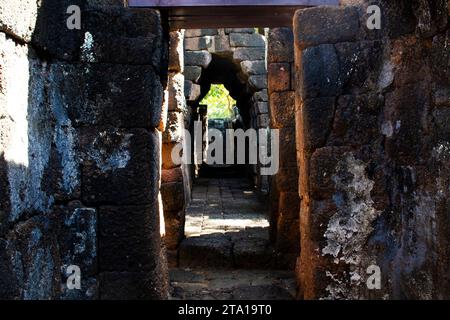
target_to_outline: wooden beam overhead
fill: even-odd
[[[298,9],[314,6],[325,5],[330,5],[335,6],[339,5],[339,0],[128,0],[128,7],[133,8],[153,8],[158,9],[165,13],[168,18],[171,29],[225,28],[226,27],[232,28],[255,27],[291,27],[294,13]]]
[[[229,6],[309,6],[332,5],[339,5],[339,0],[128,0],[128,7],[152,7],[159,8],[182,7],[190,7],[213,6],[222,6],[220,7]]]

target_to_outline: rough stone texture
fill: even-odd
[[[268,61],[273,63],[280,62],[288,62],[290,63],[294,61],[294,45],[293,47],[294,39],[292,29],[288,28],[274,28],[270,29],[268,39]]]
[[[185,66],[184,71],[184,73],[185,79],[194,82],[198,82],[198,81],[200,78],[202,72],[202,68],[199,66]]]
[[[269,126],[268,109],[266,54],[266,37],[258,33],[255,29],[249,28],[237,29],[218,29],[214,31],[190,30],[189,36],[184,39],[185,49],[185,97],[192,114],[185,116],[186,127],[193,135],[193,120],[203,120],[203,127],[207,128],[207,118],[199,111],[206,106],[200,106],[200,101],[209,92],[211,84],[223,84],[235,100],[242,121],[236,122],[237,126],[257,129]],[[259,166],[254,172],[255,183],[265,193],[268,189],[268,179],[260,174]],[[171,162],[168,158],[169,152],[167,150],[165,160]]]
[[[258,34],[254,33],[232,33],[229,35],[230,39],[230,45],[234,47],[265,47],[265,42],[263,38]]]
[[[249,77],[249,85],[253,88],[258,91],[267,88],[267,75],[254,75]]]
[[[182,73],[184,70],[184,46],[183,48],[184,32],[179,30],[170,32],[170,36],[169,59],[169,72],[178,72]]]
[[[183,68],[184,74],[180,72],[174,73],[169,75],[168,91],[168,113],[167,122],[162,137],[162,160],[161,193],[161,202],[164,218],[163,220],[165,232],[163,238],[165,246],[168,250],[169,254],[168,259],[170,265],[176,264],[177,257],[172,254],[175,252],[184,236],[184,229],[185,209],[190,200],[191,184],[191,166],[187,165],[173,163],[171,155],[174,148],[185,139],[184,133],[185,127],[189,128],[192,119],[192,115],[189,111],[186,100],[192,99],[196,99],[200,92],[199,86],[194,84],[190,80],[197,81],[201,73],[202,67],[198,66],[187,66]],[[183,64],[184,50],[183,54],[179,56],[176,64]],[[181,43],[187,39],[176,39]],[[198,73],[194,76],[190,73]]]
[[[233,59],[239,62],[246,60],[264,60],[265,56],[265,49],[263,48],[249,48],[244,47],[240,48],[237,48],[234,52]]]
[[[199,37],[206,36],[213,36],[218,34],[218,33],[217,29],[190,29],[185,32],[185,38]]]
[[[298,174],[296,166],[296,147],[294,139],[295,135],[295,93],[292,89],[291,81],[294,71],[293,60],[294,44],[292,30],[288,28],[276,28],[268,30],[268,84],[270,127],[279,130],[280,140],[279,156],[280,168],[276,175],[271,177],[270,218],[271,224],[270,228],[271,240],[274,242],[278,258],[286,268],[294,269],[300,248],[299,229],[299,205],[300,201],[298,193]]]
[[[268,70],[268,84],[269,92],[290,91],[290,82],[291,78],[290,63],[270,63]]]
[[[295,109],[295,93],[292,91],[288,91],[284,92],[273,92],[270,97],[270,104],[271,108],[270,112],[271,120],[271,127],[279,129],[286,127],[295,127]]]
[[[185,81],[185,92],[186,100],[191,101],[189,102],[195,101],[198,99],[201,93],[201,89],[200,85],[196,84],[195,84],[191,81]]]
[[[258,270],[216,270],[212,269],[206,270],[195,270],[179,268],[170,270],[170,276],[172,288],[171,293],[171,299],[176,300],[283,300],[294,300],[296,289],[295,279],[292,272],[286,271]]]
[[[316,46],[322,44],[333,44],[339,42],[355,41],[359,28],[359,17],[357,9],[354,7],[332,8],[322,7],[311,10],[300,10],[296,12],[295,19],[296,26],[301,26],[301,32],[297,34],[295,30],[296,44],[301,49]]]
[[[181,112],[185,111],[186,106],[185,93],[185,79],[182,73],[173,73],[169,74],[168,93],[168,111],[170,112],[172,111]]]
[[[95,0],[55,1],[44,0],[39,2],[23,1],[2,1],[0,7],[0,299],[93,299],[145,297],[150,298],[167,298],[167,269],[159,234],[159,218],[156,206],[159,184],[160,133],[155,132],[163,118],[163,88],[167,78],[168,42],[163,36],[159,13],[153,10],[132,11],[120,7],[121,1],[108,1],[103,8]],[[81,6],[83,21],[82,30],[67,31],[66,24],[68,4]],[[82,290],[69,290],[66,285],[68,265],[77,265],[81,268]],[[118,287],[119,278],[105,276],[105,270],[128,274],[145,270],[146,282],[139,278],[140,287],[123,277]],[[128,216],[129,205],[140,209]],[[146,226],[146,233],[133,229]],[[127,244],[134,248],[128,252]]]
[[[242,71],[244,74],[248,76],[253,75],[262,75],[267,73],[266,67],[265,65],[265,61],[259,60],[261,61],[242,61],[240,65],[241,65]]]
[[[382,30],[370,31],[365,26],[367,1],[342,1],[359,7],[325,8],[314,8],[297,11],[294,19],[297,81],[296,88],[296,125],[299,168],[299,193],[302,199],[300,212],[301,254],[297,272],[300,283],[300,299],[441,299],[450,297],[450,285],[445,267],[448,263],[448,232],[449,190],[443,186],[449,175],[448,132],[445,93],[450,87],[448,46],[441,45],[448,40],[448,1],[370,1],[382,7]],[[381,270],[381,290],[369,290],[365,283],[368,278],[367,267],[377,265]]]
[[[185,66],[200,66],[204,68],[207,68],[210,63],[212,58],[210,53],[207,51],[186,51],[184,56],[185,58]]]

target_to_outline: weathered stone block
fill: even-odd
[[[179,112],[169,112],[168,115],[167,123],[166,128],[162,135],[162,142],[164,143],[175,142],[179,142],[183,139],[184,129],[184,117],[183,113]]]
[[[94,277],[83,277],[81,283],[81,289],[79,290],[68,289],[66,284],[67,278],[62,280],[63,285],[61,289],[61,293],[59,298],[62,300],[96,300],[100,299],[99,292],[99,285],[97,279]]]
[[[281,192],[294,192],[292,191],[298,189],[298,171],[297,167],[280,167],[278,172],[276,175],[275,180],[277,184],[277,189]]]
[[[185,92],[186,100],[189,101],[196,101],[199,97],[201,93],[201,89],[200,85],[192,83],[192,81],[185,81]]]
[[[254,94],[253,99],[255,101],[267,102],[268,100],[268,96],[267,89],[262,89],[264,90],[259,91]]]
[[[266,239],[253,238],[247,239],[244,238],[234,243],[233,252],[234,264],[235,268],[256,268],[261,269],[268,266],[272,257],[273,249],[270,248]]]
[[[210,52],[218,54],[225,52],[231,51],[229,37],[222,34],[221,34],[214,37],[214,46],[209,49]]]
[[[165,287],[160,285],[168,275],[164,274],[158,274],[155,272],[102,272],[100,275],[100,295],[103,300],[150,300],[167,299],[167,291],[160,289]]]
[[[135,272],[155,269],[159,256],[159,252],[161,244],[159,234],[159,217],[154,204],[146,206],[102,206],[99,210],[99,222],[98,226],[99,238],[99,266],[102,271],[131,271]]]
[[[172,152],[173,148],[178,144],[176,143],[164,143],[162,147],[162,168],[165,169],[171,169],[179,166],[179,164],[174,164],[172,158]]]
[[[270,95],[270,108],[271,126],[272,128],[293,127],[295,126],[295,92],[291,91],[285,92],[275,92]]]
[[[293,167],[297,165],[296,141],[295,131],[294,128],[280,128],[279,131],[279,163],[280,167]]]
[[[36,216],[17,225],[17,226],[6,240],[6,253],[10,262],[12,274],[0,274],[0,282],[3,282],[4,276],[10,277],[14,275],[17,280],[17,284],[20,288],[19,292],[14,292],[14,286],[11,294],[19,294],[16,298],[27,300],[47,300],[56,297],[59,292],[61,284],[61,272],[57,242],[57,228],[54,220],[47,216]]]
[[[297,111],[302,114],[305,128],[304,136],[305,146],[308,150],[313,150],[324,145],[326,142],[327,133],[330,132],[332,126],[335,107],[335,98],[317,98],[315,99],[308,99],[303,102],[302,109]]]
[[[259,61],[243,61],[240,63],[242,71],[246,76],[255,75],[263,75],[267,73],[265,61],[261,60]]]
[[[387,154],[392,158],[405,165],[417,164],[422,160],[420,155],[422,135],[421,133],[427,130],[425,119],[427,116],[428,110],[427,106],[431,104],[429,93],[431,90],[429,83],[421,82],[396,88],[385,96],[385,123],[382,129],[385,138],[385,149]]]
[[[105,62],[129,64],[145,64],[152,65],[159,70],[168,66],[161,61],[167,53],[168,48],[162,40],[162,27],[159,14],[156,10],[148,9],[136,11],[131,11],[119,6],[85,6],[85,1],[81,0],[72,1],[64,0],[59,2],[43,1],[41,5],[32,38],[32,43],[37,47],[47,50],[51,55],[64,60],[94,62]],[[71,5],[78,5],[82,11],[82,30],[68,30],[66,26],[67,14],[67,8]],[[62,26],[57,29],[53,26]]]
[[[254,33],[255,31],[255,29],[253,28],[225,28],[225,32],[226,34],[235,33]]]
[[[92,276],[96,274],[98,269],[97,254],[98,250],[97,245],[97,209],[84,207],[80,202],[72,202],[67,206],[60,206],[55,209],[55,213],[61,220],[60,230],[58,234],[58,241],[61,254],[61,259],[64,269],[71,265],[75,265],[79,266],[85,276]],[[64,271],[61,275],[65,276]]]
[[[213,36],[203,36],[205,37],[200,37],[186,38],[184,42],[184,44],[185,50],[190,51],[208,50],[212,48],[214,48],[214,41],[215,37]]]
[[[281,192],[279,202],[279,213],[277,225],[277,232],[276,249],[280,252],[292,252],[298,254],[300,248],[299,223],[298,223],[300,215],[300,200],[297,192]]]
[[[293,33],[291,28],[274,28],[270,29],[268,39],[268,59],[267,59],[269,63],[280,62],[294,62],[294,38]]]
[[[185,54],[185,66],[200,66],[204,68],[207,68],[210,63],[212,59],[212,58],[211,54],[207,51],[186,51]]]
[[[92,128],[81,130],[80,136],[83,161],[82,178],[82,201],[87,204],[106,203],[117,205],[141,205],[154,203],[157,197],[158,181],[154,178],[159,176],[159,135],[154,131],[148,131],[144,129],[133,129],[127,130],[110,128],[102,131]]]
[[[168,93],[168,110],[169,112],[173,111],[182,112],[186,111],[185,88],[185,79],[183,74],[179,73],[169,74]]]
[[[318,97],[323,97],[336,96],[341,91],[341,84],[339,81],[339,64],[337,55],[333,45],[325,44],[316,47],[308,48],[302,51],[301,64],[302,62],[301,69],[297,70],[298,74],[298,86],[303,99]]]
[[[267,75],[254,75],[249,77],[249,85],[253,88],[257,90],[267,89]]]
[[[202,73],[202,67],[198,66],[185,66],[184,71],[184,76],[186,80],[189,80],[197,83],[200,78]]]
[[[0,30],[9,33],[22,40],[28,42],[31,40],[35,27],[39,9],[39,5],[36,1],[30,0],[26,0],[24,1],[3,1],[0,4]]]
[[[265,47],[265,43],[264,39],[261,35],[254,33],[250,34],[240,33],[230,33],[229,38],[230,36],[230,45],[234,47]]]
[[[168,47],[167,43],[163,40],[162,25],[158,11],[152,9],[134,10],[129,10],[120,6],[97,6],[90,9],[84,16],[86,26],[83,32],[83,37],[80,49],[80,57],[82,61],[89,62],[99,62],[129,64],[148,65],[153,65],[156,70],[167,71],[167,62],[163,61],[167,58]]]
[[[184,193],[184,187],[183,182],[173,182],[171,183],[164,183],[161,187],[161,191],[163,202],[163,206],[165,211],[180,211],[184,208],[185,204]]]
[[[178,72],[182,73],[184,70],[184,49],[183,44],[184,36],[184,32],[180,31],[171,31],[170,34],[169,62],[169,72]]]
[[[232,243],[229,238],[221,234],[213,234],[209,235],[205,235],[200,237],[191,237],[182,242],[179,249],[179,266],[184,268],[189,267],[210,267],[231,268],[233,265],[231,253]]]
[[[383,54],[382,53],[381,43],[377,41],[363,41],[365,42],[353,43],[339,43],[335,45],[335,48],[339,63],[339,83],[342,89],[343,93],[354,94],[360,94],[369,91],[373,91],[377,90],[380,83],[380,70],[383,70],[382,61]]]
[[[266,114],[259,114],[257,118],[257,124],[258,128],[265,128],[269,127],[270,123],[269,116]]]
[[[343,159],[345,153],[351,150],[349,147],[324,147],[316,150],[312,155],[310,161],[310,172],[309,179],[311,195],[312,199],[318,200],[331,199],[336,190],[335,184],[333,181],[333,176],[336,172],[336,167],[339,161]]]
[[[164,185],[164,183],[179,182],[183,182],[183,174],[182,167],[176,167],[178,168],[168,169],[163,169],[162,171],[161,180]]]
[[[265,48],[238,48],[234,51],[233,55],[233,59],[238,62],[241,62],[247,60],[253,61],[256,60],[264,60],[265,58]]]
[[[268,112],[268,103],[266,102],[258,102],[257,105],[258,114],[267,114]]]
[[[296,11],[294,18],[294,32],[298,48],[303,49],[323,44],[332,44],[340,42],[351,42],[356,40],[359,30],[359,15],[356,7],[315,7]]]
[[[154,128],[158,127],[161,119],[163,89],[158,76],[153,72],[152,67],[101,64],[75,65],[71,64],[53,64],[50,69],[50,101],[54,107],[62,110],[66,109],[69,118],[74,126],[110,125],[118,127],[131,127]],[[108,73],[108,77],[103,76]]]
[[[381,110],[383,103],[383,99],[376,95],[370,95],[366,96],[340,96],[338,99],[332,128],[330,132],[328,144],[337,146],[346,145],[352,145],[356,146],[361,145],[370,144],[377,140],[381,135],[378,120],[378,115]],[[327,118],[327,113],[324,112],[323,118]]]
[[[289,63],[272,63],[268,65],[268,87],[270,92],[288,91],[290,88],[291,72]]]
[[[169,250],[173,250],[177,249],[180,243],[184,239],[184,234],[185,218],[184,211],[171,211],[165,210],[164,213],[165,225],[166,233],[164,237],[164,242],[166,246]]]
[[[187,38],[198,37],[209,36],[213,36],[218,34],[218,30],[216,29],[188,29],[187,31],[186,29],[185,36]]]
[[[311,210],[314,214],[311,215],[311,227],[311,240],[321,244],[326,245],[326,241],[324,235],[326,233],[330,219],[338,210],[335,202],[331,198],[326,200],[311,200]]]

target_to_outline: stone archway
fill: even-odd
[[[181,140],[176,123],[185,123],[183,64],[171,64],[167,73],[169,39],[159,12],[153,9],[131,10],[123,8],[124,0],[95,1],[77,0],[3,1],[0,6],[0,297],[7,299],[165,299],[168,293],[166,254],[160,234],[161,201],[179,199],[159,197],[161,143],[169,145]],[[361,299],[448,298],[450,294],[449,272],[449,196],[448,181],[450,164],[449,109],[449,6],[446,0],[384,1],[342,0],[339,8],[322,7],[297,11],[293,22],[296,78],[288,88],[269,85],[270,102],[289,97],[295,87],[295,117],[300,199],[301,257],[297,273],[301,284],[299,298]],[[163,168],[162,179],[172,190],[189,183],[185,168],[171,166],[162,148]],[[382,29],[377,31],[365,29],[368,3],[379,4],[384,16]],[[75,3],[80,6],[84,22],[81,30],[66,30],[67,7]],[[69,291],[66,281],[68,265],[79,265],[84,280],[80,291]],[[379,266],[381,273],[381,289],[372,289],[366,285],[367,269]],[[269,61],[269,71],[285,80],[287,65],[292,69],[292,61]],[[271,104],[271,123],[280,123],[280,128],[291,128],[277,112]],[[289,196],[279,189],[279,207]],[[163,94],[168,82],[175,94]],[[182,58],[184,51],[171,50]],[[182,210],[188,196],[180,200]]]

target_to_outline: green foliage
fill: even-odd
[[[219,85],[213,84],[210,90],[200,103],[201,104],[207,105],[208,114],[208,118],[212,119],[223,118],[231,118],[233,114],[233,106],[236,105],[236,101],[230,96],[228,91],[223,85]]]

